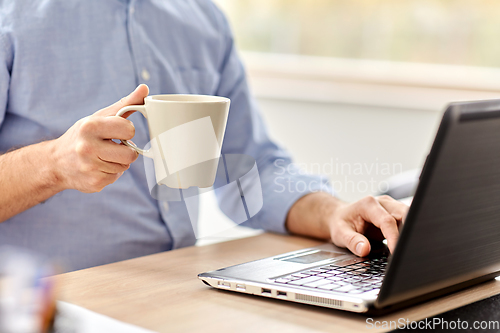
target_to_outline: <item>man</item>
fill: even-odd
[[[137,117],[133,122],[113,115],[123,106],[141,104],[148,93],[188,93],[226,96],[232,100],[222,154],[247,154],[257,161],[263,194],[263,208],[244,225],[283,233],[287,232],[332,240],[337,245],[346,247],[359,256],[366,256],[371,249],[366,236],[387,238],[390,250],[394,250],[407,207],[387,197],[369,197],[352,204],[344,203],[322,190],[325,186],[319,177],[285,174],[289,181],[308,183],[307,192],[286,192],[273,180],[279,168],[274,163],[279,159],[290,165],[290,156],[269,139],[255,103],[249,93],[243,68],[238,58],[226,19],[210,1],[104,0],[56,0],[34,1],[0,0],[0,153],[0,243],[26,247],[63,261],[69,271],[194,244],[195,240],[185,203],[181,200],[166,203],[151,198],[147,184],[143,163],[135,162],[137,154],[128,147],[116,143],[110,139],[132,139],[141,147],[148,142],[146,120]]]

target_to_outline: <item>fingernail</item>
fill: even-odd
[[[364,242],[359,242],[356,246],[356,253],[359,255],[361,255],[362,250],[364,246]]]

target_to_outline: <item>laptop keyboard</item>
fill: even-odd
[[[324,291],[332,291],[353,294],[359,294],[369,292],[377,295],[383,280],[387,263],[387,257],[385,257],[367,259],[350,265],[342,266],[338,266],[334,264],[330,264],[280,277],[273,280],[275,283],[313,288]]]

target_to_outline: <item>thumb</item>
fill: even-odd
[[[337,242],[334,241],[335,245],[342,247],[346,247],[353,253],[361,257],[367,256],[370,252],[370,244],[367,238],[354,230],[354,226],[346,223],[343,227],[338,230],[338,234],[336,238]]]
[[[148,86],[144,84],[140,84],[132,93],[113,104],[94,113],[94,115],[103,116],[114,116],[122,108],[126,106],[133,105],[144,105],[144,98],[148,96],[149,92]],[[132,112],[127,112],[124,116],[125,118],[134,112],[130,111]]]

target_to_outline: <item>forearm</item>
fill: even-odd
[[[330,239],[331,235],[329,222],[329,218],[335,213],[335,210],[346,205],[345,203],[330,194],[323,192],[315,192],[306,195],[298,200],[291,208],[289,211],[286,222],[286,228],[290,233],[324,239]]]
[[[15,215],[20,213],[46,200],[62,190],[58,183],[53,164],[53,141],[48,141],[37,144],[34,144],[26,147],[0,155],[0,223]]]

